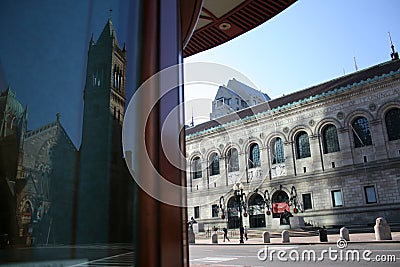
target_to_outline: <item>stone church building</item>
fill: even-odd
[[[251,228],[278,228],[286,222],[281,218],[285,212],[293,215],[291,222],[301,226],[304,222],[315,226],[372,225],[379,216],[385,217],[389,223],[400,223],[400,193],[400,61],[393,52],[392,60],[329,81],[324,83],[247,108],[186,129],[188,205],[188,217],[194,217],[199,224],[199,230],[220,227],[238,228],[242,209],[243,224]],[[243,188],[241,200],[235,197],[233,187],[236,183]]]
[[[8,88],[0,94],[1,127],[0,142],[0,189],[1,193],[0,216],[0,227],[2,235],[7,234],[10,242],[14,243],[31,245],[32,242],[42,244],[57,242],[67,243],[71,242],[71,223],[65,228],[65,222],[72,221],[73,190],[75,175],[75,162],[77,151],[61,123],[59,113],[55,121],[33,130],[27,130],[28,108],[23,109],[12,90]]]
[[[77,150],[62,125],[58,113],[55,121],[34,130],[27,130],[28,110],[19,103],[14,92],[9,88],[0,94],[0,235],[7,234],[10,243],[31,245],[54,243],[58,244],[128,242],[132,242],[133,206],[133,183],[122,155],[121,133],[125,106],[126,62],[126,48],[119,45],[110,17],[96,42],[93,35],[89,43],[86,80],[84,91],[84,108],[81,147]]]

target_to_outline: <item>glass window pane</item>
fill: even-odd
[[[371,203],[377,203],[376,193],[375,191],[375,187],[373,186],[368,186],[364,187],[365,197],[366,195],[366,201],[368,204]]]
[[[363,117],[358,117],[353,123],[352,127],[353,132],[354,144],[356,148],[359,147],[370,145],[372,145],[372,140],[371,136],[369,123],[367,119]]]
[[[249,168],[252,168],[260,166],[260,153],[258,144],[253,144],[250,149],[249,162]]]
[[[227,158],[228,172],[232,172],[240,170],[239,169],[238,153],[237,149],[233,148],[229,150],[227,154]]]
[[[217,175],[220,173],[219,164],[219,157],[217,153],[213,153],[210,157],[210,164],[209,169],[210,167],[210,176]]]
[[[341,190],[334,190],[336,191],[332,191],[332,196],[333,206],[335,207],[339,206],[343,206],[342,194]]]
[[[333,125],[328,125],[330,126],[325,127],[323,131],[323,143],[324,153],[330,153],[340,151],[338,139],[337,130],[335,126]]]
[[[272,152],[273,164],[282,163],[285,161],[283,143],[281,138],[277,137],[272,144]]]
[[[309,142],[309,138],[307,133],[303,132],[301,132],[297,137],[296,145],[297,147],[297,153],[298,159],[309,157],[311,156],[311,154]]]
[[[398,140],[400,139],[400,109],[396,108],[391,110],[386,114],[385,119],[388,137],[389,141]]]
[[[304,210],[307,210],[312,209],[312,205],[311,194],[309,193],[302,195],[303,199],[303,206]]]
[[[200,218],[200,215],[199,206],[195,206],[197,207],[194,207],[194,218],[197,218],[195,219]]]
[[[202,172],[201,161],[199,157],[196,157],[193,161],[193,179],[201,178],[202,176]]]
[[[212,206],[212,216],[213,218],[218,217],[218,206],[219,205],[215,204],[213,205]]]

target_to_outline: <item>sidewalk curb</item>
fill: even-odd
[[[225,246],[253,246],[258,245],[256,246],[263,245],[280,246],[285,245],[283,246],[298,245],[335,245],[338,243],[336,242],[312,242],[308,243],[304,242],[295,242],[291,243],[220,243],[216,244],[210,243],[201,243],[189,244],[189,246],[194,245],[198,246],[207,245],[212,245],[216,246],[220,245]],[[347,241],[347,244],[375,244],[390,243],[388,244],[396,243],[400,243],[400,241],[398,240],[383,240],[379,241]]]

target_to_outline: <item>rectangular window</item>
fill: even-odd
[[[332,168],[335,168],[335,162],[331,162]]]
[[[212,206],[212,216],[213,218],[218,217],[218,206],[219,205],[215,204],[213,205]]]
[[[376,195],[375,186],[371,185],[372,186],[365,186],[364,189],[365,196],[366,202],[367,204],[376,203],[377,203],[377,199]]]
[[[231,106],[232,104],[232,99],[230,98],[228,99],[227,100],[227,105]]]
[[[308,210],[312,209],[312,205],[311,194],[309,193],[305,194],[302,194],[303,202],[303,206],[304,210]]]
[[[194,217],[195,219],[200,218],[200,213],[199,206],[195,206],[194,209]]]
[[[334,190],[332,191],[331,192],[332,198],[332,202],[334,207],[339,207],[343,206],[342,191],[340,190]]]

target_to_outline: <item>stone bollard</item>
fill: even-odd
[[[264,231],[263,234],[263,239],[264,243],[270,243],[270,236],[268,231]]]
[[[374,226],[375,236],[376,240],[392,240],[391,231],[390,227],[387,222],[383,217],[380,217],[376,219],[376,225]]]
[[[212,240],[212,244],[218,244],[218,235],[219,234],[216,233],[212,234],[211,238]]]
[[[349,231],[346,227],[342,227],[340,230],[340,238],[346,240],[346,241],[350,241],[349,232]]]
[[[282,243],[290,243],[290,236],[289,231],[285,230],[284,231],[283,230],[281,234],[282,238]]]

